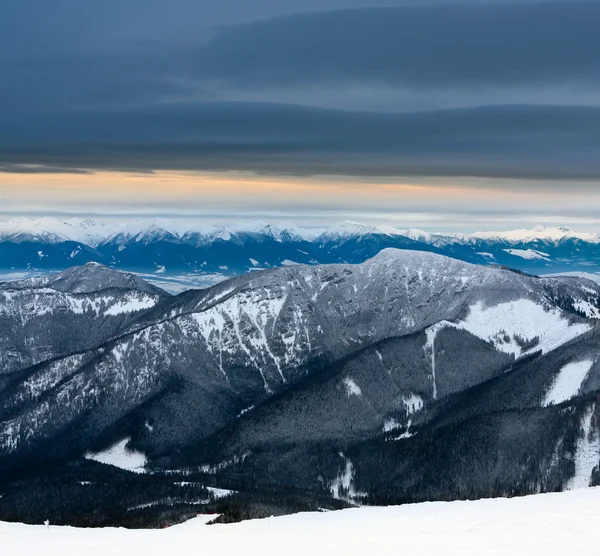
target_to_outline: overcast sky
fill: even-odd
[[[346,218],[440,229],[504,228],[541,223],[569,224],[582,229],[600,229],[600,47],[600,2],[477,1],[333,0],[6,0],[0,2],[0,212],[7,214],[132,214],[197,215],[207,219],[280,218],[319,224]]]

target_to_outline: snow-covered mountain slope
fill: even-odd
[[[458,243],[471,243],[483,240],[513,244],[528,243],[538,241],[559,243],[568,240],[578,240],[591,243],[600,243],[600,233],[577,232],[570,228],[538,226],[534,228],[499,232],[449,233],[432,233],[416,229],[407,229],[386,225],[367,225],[352,221],[344,221],[326,228],[302,227],[286,222],[272,224],[261,221],[235,223],[222,226],[211,225],[189,219],[173,219],[157,218],[132,222],[106,222],[74,218],[63,221],[48,217],[33,220],[22,217],[0,222],[0,238],[24,241],[27,237],[46,242],[71,241],[94,247],[117,236],[138,241],[144,238],[148,240],[167,233],[179,239],[191,234],[225,238],[227,233],[246,233],[270,236],[276,238],[311,241],[318,238],[320,242],[329,241],[335,238],[344,239],[375,234],[393,236],[402,236],[425,243],[442,244],[452,241]]]
[[[345,221],[334,225],[326,229],[318,236],[318,240],[323,243],[335,240],[345,240],[351,238],[360,237],[374,234],[394,236],[397,235],[405,235],[402,231],[390,226],[384,225],[374,226],[366,225],[352,221]]]
[[[597,541],[597,525],[600,518],[600,488],[504,499],[416,504],[378,508],[361,507],[333,512],[310,512],[281,517],[273,517],[234,524],[205,525],[215,516],[200,515],[183,524],[157,531],[116,528],[86,529],[54,526],[51,520],[49,530],[43,524],[31,525],[0,523],[0,535],[6,555],[43,553],[49,556],[77,556],[85,552],[90,556],[128,556],[132,553],[142,553],[149,556],[169,554],[190,554],[200,546],[207,552],[225,554],[277,555],[334,554],[363,555],[376,553],[380,555],[411,554],[417,556],[443,552],[449,556],[502,554],[508,556],[551,556],[574,552],[588,553]]]
[[[329,488],[333,495],[359,503],[385,504],[432,500],[491,497],[571,489],[600,484],[600,406],[597,402],[600,384],[597,331],[578,338],[548,354],[530,356],[511,363],[497,358],[487,349],[449,329],[439,337],[436,351],[439,398],[433,400],[429,388],[423,387],[427,360],[423,362],[417,340],[396,346],[387,342],[358,355],[319,382],[302,384],[284,395],[245,412],[233,425],[171,460],[175,467],[210,469],[224,480],[242,476],[273,488],[283,480],[313,491]],[[464,373],[468,367],[478,368],[479,376]]]
[[[82,220],[75,218],[63,221],[47,217],[34,220],[23,217],[0,222],[0,239],[4,241],[9,240],[18,243],[29,241],[33,241],[49,243],[57,243],[66,241],[82,243],[91,247],[95,247],[106,237],[117,232],[120,227],[119,225],[108,225],[90,219]]]
[[[99,310],[85,309],[84,315],[102,316],[96,337],[95,347],[28,368],[1,392],[5,402],[0,412],[0,453],[5,463],[37,456],[42,444],[49,457],[77,456],[110,435],[127,434],[133,447],[145,453],[153,462],[207,439],[233,422],[249,407],[257,407],[304,387],[315,388],[306,407],[325,412],[334,399],[354,401],[364,395],[379,402],[350,429],[340,427],[329,436],[343,441],[383,427],[388,414],[398,407],[419,407],[498,375],[520,358],[540,351],[548,355],[563,345],[593,332],[595,321],[581,315],[574,305],[581,302],[598,308],[600,286],[568,279],[540,279],[501,269],[468,264],[434,254],[411,251],[386,250],[362,265],[291,266],[241,276],[204,291],[189,292],[173,298],[160,298],[154,303],[120,298],[105,306],[95,297],[103,292],[89,294],[85,301]],[[47,345],[27,329],[18,329],[19,310],[11,310],[11,326],[23,339],[23,345]],[[359,357],[368,357],[370,362],[339,375],[335,370]],[[121,318],[118,334],[104,321],[108,318]],[[317,388],[324,375],[334,380]],[[453,344],[443,340],[449,334],[455,334]],[[468,364],[457,363],[466,352]],[[62,311],[67,321],[72,321],[69,311]],[[143,308],[138,314],[126,308]]]
[[[110,338],[169,295],[165,292],[132,275],[115,271],[94,263],[81,267],[77,267],[56,275],[0,284],[0,377],[5,377],[14,372],[56,357],[88,349]]]
[[[566,273],[548,274],[545,276],[552,277],[571,277],[575,278],[588,280],[596,283],[600,283],[600,274],[596,273],[584,272],[564,272]]]
[[[539,225],[532,229],[523,229],[500,232],[476,232],[469,235],[470,238],[477,239],[503,241],[514,244],[521,243],[528,243],[536,241],[552,242],[557,243],[567,240],[576,239],[587,242],[596,244],[600,242],[600,234],[594,233],[577,232],[568,227],[548,227]]]
[[[6,269],[43,269],[62,270],[73,265],[94,261],[119,269],[162,274],[189,273],[235,275],[261,268],[271,268],[293,263],[311,264],[362,263],[386,248],[412,249],[432,252],[483,265],[504,265],[535,274],[589,271],[600,263],[600,235],[595,233],[580,233],[565,227],[551,228],[539,226],[531,230],[517,230],[505,232],[448,233],[442,234],[383,225],[366,225],[351,221],[341,222],[326,229],[300,227],[290,223],[244,222],[217,226],[190,219],[172,220],[161,218],[131,222],[104,222],[74,219],[62,221],[51,218],[31,219],[21,218],[0,223],[0,267]]]
[[[0,288],[13,290],[46,288],[74,294],[85,293],[92,293],[107,289],[117,289],[134,290],[155,295],[165,295],[164,291],[150,284],[134,274],[116,271],[100,264],[92,262],[80,267],[73,267],[60,273],[17,281],[0,283]]]

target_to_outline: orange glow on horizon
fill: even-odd
[[[103,199],[118,199],[124,196],[138,197],[142,195],[158,198],[165,197],[174,198],[213,197],[271,195],[282,197],[293,197],[305,195],[327,196],[331,194],[370,198],[374,196],[394,198],[409,198],[426,197],[431,195],[458,198],[487,198],[498,196],[515,195],[519,197],[535,197],[538,193],[525,190],[511,190],[510,193],[495,187],[477,188],[452,184],[419,184],[386,180],[364,181],[353,179],[265,177],[233,173],[213,174],[162,171],[151,173],[136,173],[102,172],[87,174],[38,173],[34,174],[0,174],[0,190],[4,192],[11,188],[19,187],[22,195],[24,187],[32,192],[51,192],[55,194],[63,194],[69,198],[89,199],[97,196]]]
[[[540,223],[550,221],[558,223],[600,221],[597,217],[583,214],[571,187],[545,188],[543,197],[539,196],[540,184],[486,179],[432,178],[428,179],[356,178],[339,176],[313,177],[265,176],[238,172],[212,173],[160,171],[152,173],[98,172],[88,174],[0,173],[0,215],[65,213],[115,216],[124,215],[140,217],[159,214],[219,220],[227,217],[276,220],[299,219],[321,225],[347,219],[372,222],[384,222],[407,227],[478,229],[509,221]],[[590,192],[587,184],[587,196],[591,203],[600,203],[600,193]]]

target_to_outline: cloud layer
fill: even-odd
[[[600,108],[563,106],[497,106],[405,114],[339,111],[286,105],[236,103],[196,102],[152,105],[141,107],[67,112],[42,118],[24,117],[0,129],[0,160],[12,165],[33,163],[54,167],[105,170],[244,170],[277,175],[434,176],[476,176],[542,179],[594,179],[600,176],[600,158],[596,155],[600,141]],[[30,166],[21,171],[33,171]]]
[[[0,90],[0,172],[10,172],[127,170],[144,171],[162,170],[245,171],[277,175],[420,176],[454,177],[459,176],[547,180],[598,180],[600,176],[600,61],[599,2],[491,2],[451,3],[384,1],[375,9],[365,0],[258,1],[225,0],[219,2],[132,0],[81,3],[70,0],[45,1],[25,0],[0,7],[0,74],[4,83]]]

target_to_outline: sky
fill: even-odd
[[[0,215],[89,215],[118,218],[145,215],[192,217],[221,223],[243,219],[290,220],[302,225],[321,225],[347,219],[439,230],[505,229],[539,224],[568,225],[581,230],[600,230],[600,32],[600,2],[503,0],[378,0],[51,0],[4,0],[0,5]]]

